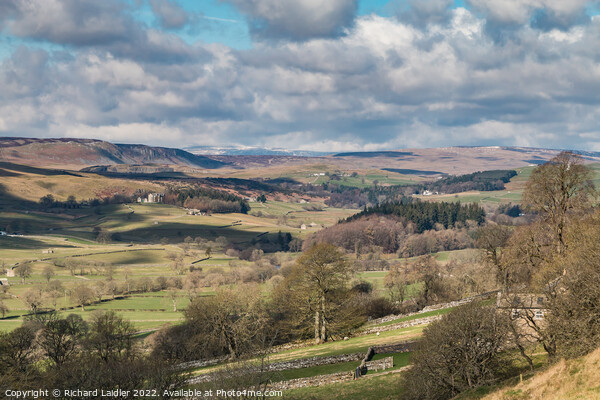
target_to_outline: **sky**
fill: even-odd
[[[600,151],[600,1],[574,0],[91,0],[0,0],[0,136],[97,138],[117,143],[140,143],[172,147],[233,145],[320,151],[367,151],[422,147],[475,146],[520,146]]]

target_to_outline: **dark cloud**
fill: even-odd
[[[3,89],[0,98],[9,101],[16,99],[36,97],[43,93],[47,88],[50,83],[48,77],[49,73],[47,63],[49,58],[47,52],[42,50],[37,50],[31,51],[24,46],[20,46],[14,53],[11,58],[3,63],[0,69],[0,80]]]
[[[14,11],[8,22],[9,32],[18,37],[74,47],[107,52],[117,57],[130,58],[148,62],[154,62],[162,64],[183,63],[207,59],[208,53],[199,46],[189,46],[177,35],[159,30],[149,29],[132,18],[129,6],[123,0],[7,0],[6,7],[10,4]],[[174,23],[175,3],[153,1],[163,12],[163,23]],[[172,13],[168,18],[165,10],[170,7]]]
[[[113,0],[94,1],[88,0],[7,0],[16,10],[15,15],[9,23],[11,33],[16,36],[29,38],[56,43],[77,46],[87,46],[104,45],[129,39],[137,28],[133,20],[125,14],[126,5],[123,1]]]
[[[589,22],[590,18],[586,13],[586,8],[593,4],[598,4],[598,1],[582,0],[509,0],[502,1],[492,0],[466,0],[467,4],[474,10],[486,18],[489,31],[499,37],[506,36],[502,31],[504,29],[513,30],[518,27],[530,23],[534,28],[546,30],[557,29],[567,30],[572,27],[580,24]]]
[[[263,39],[283,39],[304,41],[309,39],[338,37],[344,33],[344,29],[351,27],[356,16],[358,5],[358,0],[330,0],[326,1],[314,0],[296,0],[292,1],[272,0],[222,0],[236,6],[242,12],[248,15],[251,32],[254,36]]]
[[[408,23],[421,27],[425,27],[432,24],[437,25],[443,25],[447,24],[452,16],[451,8],[454,4],[454,0],[410,0],[408,3],[408,8],[398,12],[399,19]]]
[[[181,6],[172,0],[150,0],[151,7],[154,13],[158,18],[161,26],[167,29],[179,29],[186,25],[189,21],[189,16],[187,12],[181,8]]]
[[[558,13],[554,10],[550,9],[542,8],[537,10],[536,10],[532,17],[531,24],[532,27],[545,31],[550,31],[554,29],[565,30],[569,30],[572,26],[581,25],[589,22],[590,18],[586,13],[585,8],[577,9],[571,13],[563,14]]]

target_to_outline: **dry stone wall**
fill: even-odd
[[[293,369],[308,368],[318,366],[343,363],[355,361],[360,361],[363,357],[363,353],[354,353],[335,356],[323,357],[318,357],[268,364],[265,368],[266,371],[273,372],[288,370]],[[192,384],[210,381],[214,379],[216,374],[214,373],[208,373],[190,379],[188,383]],[[187,363],[188,367],[206,366],[218,363],[218,361],[212,360],[202,362],[198,362],[195,364]]]
[[[368,371],[376,371],[389,369],[394,367],[394,358],[392,357],[387,357],[379,360],[366,362],[365,365]]]
[[[383,323],[389,322],[400,318],[404,318],[442,309],[451,308],[455,307],[469,303],[474,300],[478,300],[488,298],[493,295],[497,295],[495,294],[499,291],[491,291],[478,295],[470,297],[456,301],[428,306],[417,312],[405,314],[400,314],[396,315],[394,314],[371,320],[368,325],[377,325]]]
[[[369,348],[358,369],[362,375],[366,374],[370,368],[369,367],[370,363],[372,359],[375,354],[403,353],[413,351],[415,347],[417,342],[406,342],[402,343],[391,345],[374,346]],[[393,368],[393,357],[391,357],[391,366],[386,368]]]
[[[300,378],[286,381],[271,383],[270,388],[274,390],[286,390],[312,386],[318,386],[332,384],[334,383],[350,381],[354,379],[353,372],[344,372],[340,373],[323,375],[307,378]]]
[[[421,325],[428,324],[432,322],[441,318],[443,316],[430,316],[432,317],[427,317],[399,323],[384,326],[376,327],[372,327],[365,330],[360,334],[366,335],[378,332],[383,332],[405,328],[415,326]]]

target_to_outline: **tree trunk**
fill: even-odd
[[[315,343],[317,343],[318,344],[320,340],[320,314],[318,310],[315,313],[315,324],[314,328],[315,338]]]
[[[327,324],[325,317],[326,313],[325,312],[325,296],[323,295],[321,299],[321,341],[326,343],[327,339],[327,328],[326,324]]]
[[[515,321],[511,320],[510,319],[509,326],[513,334],[515,339],[515,343],[518,348],[521,355],[526,361],[529,365],[530,371],[534,371],[534,365],[532,359],[527,355],[525,347],[523,346],[519,340],[520,335],[518,332],[517,327],[513,324],[515,324]]]

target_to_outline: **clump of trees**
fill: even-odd
[[[361,212],[345,220],[350,221],[369,215],[393,215],[407,220],[415,224],[416,232],[421,233],[435,228],[436,224],[440,224],[446,229],[454,227],[459,223],[465,225],[469,220],[481,225],[485,220],[485,212],[480,206],[475,203],[461,206],[460,202],[455,203],[437,202],[424,202],[416,200],[406,200],[406,201],[386,203],[367,208]]]
[[[595,190],[591,181],[591,170],[585,165],[580,157],[571,153],[563,152],[546,164],[538,167],[533,171],[523,196],[525,208],[537,215],[537,220],[531,224],[517,227],[508,239],[500,227],[490,228],[484,247],[491,265],[495,267],[502,290],[504,304],[516,304],[517,311],[510,314],[516,345],[532,369],[531,357],[527,352],[532,343],[540,343],[553,361],[560,355],[583,355],[592,348],[588,343],[598,340],[593,329],[587,330],[595,313],[586,305],[595,295],[591,287],[599,284],[594,258],[597,251],[593,239],[600,231],[593,205]],[[531,296],[541,299],[547,317],[541,321],[535,309],[526,304]],[[492,249],[495,245],[504,247],[499,251]],[[580,330],[566,328],[579,325]]]
[[[228,213],[248,213],[250,206],[246,200],[229,192],[197,186],[170,186],[165,194],[164,203],[175,205],[182,207],[197,209],[203,212]]]
[[[134,330],[131,324],[113,312],[95,313],[88,324],[78,315],[62,317],[54,313],[38,315],[11,332],[0,332],[0,386],[17,390],[48,388],[91,390],[101,389],[110,390],[117,388],[130,391],[143,389],[158,390],[158,398],[164,398],[163,390],[181,387],[187,376],[166,361],[147,356],[140,348],[140,343],[133,339]]]
[[[407,374],[405,382],[408,398],[429,399],[449,399],[466,390],[493,383],[506,376],[513,364],[507,356],[519,354],[531,369],[535,368],[532,353],[541,346],[547,354],[550,363],[562,357],[579,357],[596,349],[600,340],[600,326],[597,306],[600,302],[600,265],[598,261],[600,252],[600,212],[595,205],[596,192],[591,181],[591,171],[576,154],[564,152],[534,170],[524,192],[522,205],[518,210],[509,205],[502,211],[516,215],[524,211],[536,217],[532,223],[514,227],[490,223],[478,231],[476,238],[487,266],[493,271],[497,287],[502,288],[497,308],[487,308],[475,303],[452,312],[426,329],[418,350],[413,359],[414,368]],[[386,286],[398,299],[402,297],[408,274],[393,270],[385,282]],[[433,273],[433,279],[443,279],[446,273]],[[451,287],[445,282],[442,287]],[[456,272],[448,276],[457,277]]]
[[[352,265],[345,260],[344,256],[335,246],[328,244],[317,244],[302,254],[298,259],[291,272],[277,289],[275,297],[281,299],[282,306],[280,310],[286,317],[284,322],[292,329],[303,334],[313,333],[316,343],[327,341],[331,334],[348,329],[358,322],[352,315],[356,315],[352,299],[353,294],[348,285],[353,271]]]
[[[419,310],[429,305],[448,302],[475,295],[485,293],[495,288],[495,276],[490,269],[481,267],[479,260],[473,259],[453,259],[443,265],[430,255],[418,257],[415,261],[405,264],[393,264],[384,278],[383,283],[388,295],[395,307],[396,312],[411,312]]]
[[[50,209],[77,209],[89,207],[97,207],[101,205],[130,203],[134,200],[134,196],[118,193],[109,196],[105,196],[101,198],[95,198],[78,201],[74,195],[69,195],[66,201],[58,201],[52,194],[48,194],[40,198],[38,203],[40,208],[41,209],[46,211]]]
[[[432,191],[437,191],[441,193],[457,193],[474,190],[479,191],[488,191],[505,190],[505,184],[509,182],[511,178],[517,175],[517,172],[513,170],[491,170],[489,171],[481,171],[469,174],[445,177],[423,185],[421,187],[417,186],[419,192],[426,190]]]
[[[470,174],[455,176],[448,176],[434,181],[416,185],[405,185],[383,186],[375,184],[365,188],[359,189],[337,184],[332,181],[321,186],[321,192],[329,192],[329,198],[325,201],[328,206],[343,208],[356,208],[394,202],[407,201],[411,195],[422,193],[426,190],[443,193],[458,193],[473,190],[484,191],[503,190],[512,177],[517,175],[516,171],[512,170],[480,171]],[[304,190],[323,196],[324,193],[317,193],[314,187],[305,185]]]
[[[308,248],[316,243],[327,242],[353,252],[359,257],[363,254],[367,254],[378,251],[385,253],[397,253],[402,257],[411,257],[443,251],[457,250],[473,247],[475,243],[473,236],[478,226],[476,222],[467,220],[467,224],[457,223],[454,228],[447,229],[440,223],[434,225],[432,229],[419,233],[416,224],[402,217],[397,217],[393,215],[369,215],[346,222],[337,224],[319,231],[307,238],[304,243],[304,249]]]
[[[230,274],[220,273],[213,269],[210,273],[195,271],[187,276],[183,288],[190,287],[191,302],[185,313],[185,322],[178,326],[166,328],[155,336],[154,354],[158,357],[174,360],[190,360],[223,356],[238,360],[261,351],[273,344],[284,343],[291,340],[311,337],[320,342],[345,336],[353,329],[365,322],[368,314],[378,312],[373,308],[378,304],[371,294],[372,286],[352,283],[353,265],[345,260],[344,254],[334,246],[320,243],[302,254],[295,263],[285,263],[281,270],[282,275],[275,275],[277,270],[267,260],[258,260],[253,268],[235,266]],[[215,286],[216,296],[199,296],[192,288],[210,283]],[[273,292],[265,298],[255,280],[268,282]],[[233,281],[215,281],[227,277],[234,279],[239,284],[235,287],[217,286]],[[390,305],[384,303],[379,309]]]
[[[171,360],[195,360],[226,355],[233,359],[252,353],[259,348],[264,338],[271,336],[270,331],[272,327],[265,300],[257,286],[249,285],[243,285],[237,289],[221,288],[217,290],[215,296],[195,297],[185,311],[185,322],[181,325],[166,329],[158,333],[155,339],[154,355],[159,358]]]

